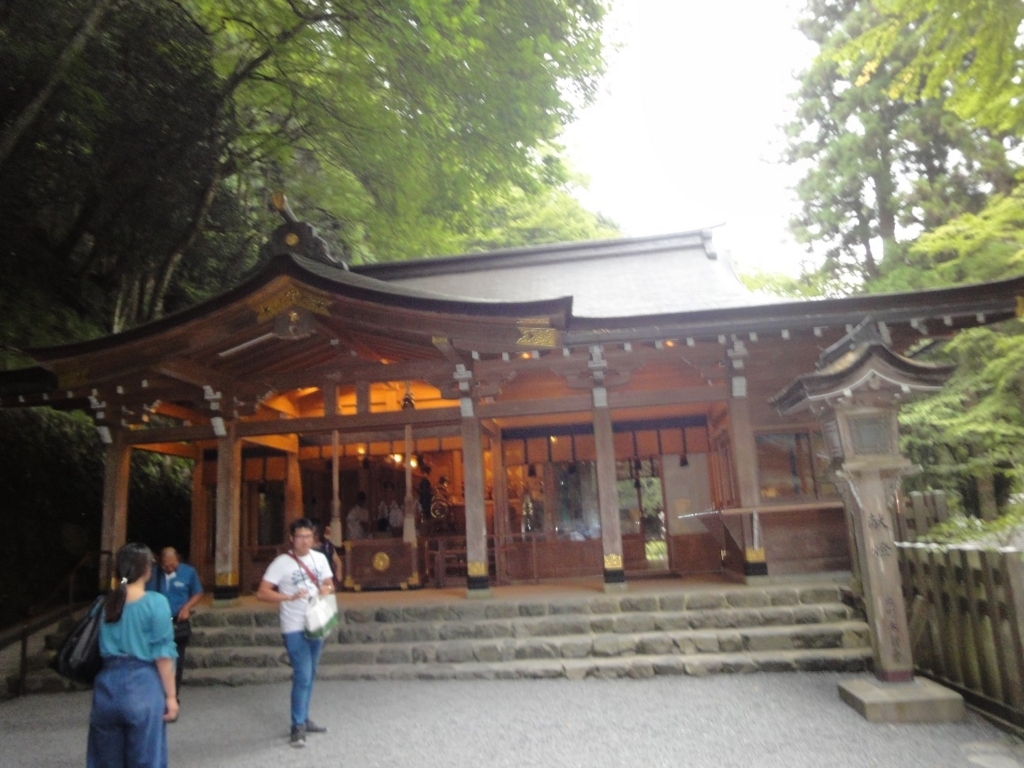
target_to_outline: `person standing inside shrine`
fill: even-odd
[[[367,497],[364,491],[358,491],[356,498],[356,503],[349,511],[346,516],[347,540],[358,540],[367,538],[369,525],[369,512],[365,506]]]
[[[193,610],[203,597],[203,588],[197,573],[193,567],[181,561],[179,554],[174,547],[167,547],[162,550],[158,568],[152,569],[152,574],[146,586],[147,591],[158,592],[166,597],[170,605],[174,627],[174,639],[178,654],[175,673],[176,690],[179,701],[183,674],[185,654],[192,634],[192,630],[190,621]]]
[[[385,533],[389,532],[395,536],[396,520],[399,530],[403,525],[403,515],[402,510],[395,499],[394,487],[390,482],[384,486],[385,498],[379,504],[377,516],[377,528],[378,532]]]
[[[323,638],[310,638],[305,635],[305,618],[310,596],[316,594],[329,595],[334,592],[331,569],[324,555],[312,548],[314,543],[314,524],[305,517],[292,522],[289,526],[292,549],[276,557],[267,569],[257,591],[256,599],[279,604],[280,629],[292,671],[290,744],[294,747],[305,747],[307,733],[324,733],[327,729],[309,719],[309,708],[317,667],[324,642]]]
[[[341,582],[341,560],[340,555],[331,538],[331,525],[326,525],[323,530],[322,536],[319,536],[315,547],[314,548],[325,556],[329,564],[334,575],[336,589]]]

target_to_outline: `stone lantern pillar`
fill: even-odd
[[[874,671],[879,684],[864,686],[870,681],[853,681],[852,693],[847,682],[840,686],[840,695],[869,719],[898,720],[954,719],[963,709],[962,699],[951,709],[935,706],[934,700],[960,696],[928,681],[915,681],[908,623],[899,570],[892,502],[902,477],[915,469],[899,451],[897,418],[899,406],[914,394],[939,390],[954,368],[923,363],[899,355],[882,342],[873,323],[866,322],[821,354],[816,371],[798,377],[771,401],[785,415],[810,410],[823,426],[837,482],[844,499],[854,552],[855,572],[859,572],[872,639]],[[911,707],[902,699],[912,691],[906,686],[887,687],[883,684],[914,682]],[[871,707],[872,700],[879,698],[881,709]]]

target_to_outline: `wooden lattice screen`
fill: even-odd
[[[1016,549],[985,550],[975,547],[942,547],[937,545],[900,543],[899,548],[903,589],[911,615],[911,637],[916,671],[959,690],[967,700],[1019,727],[1024,727],[1024,553]]]

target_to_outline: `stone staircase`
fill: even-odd
[[[647,678],[656,675],[703,675],[722,672],[817,670],[862,671],[871,665],[870,629],[844,601],[840,586],[811,585],[724,588],[614,595],[593,592],[547,599],[537,596],[503,599],[434,602],[423,592],[419,603],[342,608],[342,624],[325,645],[319,669],[320,679],[363,680],[394,679],[479,679],[619,677]],[[205,610],[194,618],[194,636],[187,655],[185,685],[237,685],[290,680],[290,672],[278,629],[276,609],[258,607]]]

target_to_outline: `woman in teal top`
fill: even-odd
[[[169,603],[162,594],[144,591],[154,559],[150,550],[142,544],[127,544],[116,554],[116,566],[120,584],[108,594],[103,607],[105,616],[100,629],[100,650],[103,666],[94,683],[87,756],[87,768],[167,768],[166,722],[175,720],[178,713],[174,677],[176,653]]]

